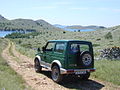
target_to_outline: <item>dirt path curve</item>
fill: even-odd
[[[15,45],[11,42],[8,40],[9,43],[5,50],[4,49],[2,55],[8,62],[8,63],[17,73],[21,75],[26,82],[26,84],[32,87],[32,89],[39,90],[63,90],[72,89],[93,90],[100,90],[98,89],[107,90],[120,90],[120,87],[114,85],[110,83],[97,80],[92,79],[87,81],[76,81],[74,78],[73,80],[69,78],[64,81],[62,82],[64,83],[58,84],[53,82],[50,77],[50,72],[46,72],[44,71],[41,73],[36,73],[34,70],[33,65],[33,61],[30,57],[29,59],[28,57],[21,54],[15,50]]]

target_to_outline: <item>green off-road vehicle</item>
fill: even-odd
[[[48,41],[46,44],[42,49],[42,52],[38,47],[38,52],[34,60],[35,71],[37,72],[41,72],[42,68],[46,68],[50,70],[51,72],[51,76],[53,80],[53,81],[58,82],[62,81],[64,75],[69,75],[67,74],[76,75],[82,79],[84,79],[85,80],[89,78],[91,72],[95,71],[94,65],[94,61],[93,50],[92,43],[87,41],[71,40],[50,40],[52,41]]]

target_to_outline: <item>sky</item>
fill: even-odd
[[[6,18],[10,20],[20,18],[37,20],[40,19],[42,19],[50,23],[51,24],[71,25],[85,25],[83,26],[92,25],[96,25],[109,27],[113,26],[120,25],[120,0],[0,0],[0,14]]]

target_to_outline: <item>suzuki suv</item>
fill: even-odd
[[[71,40],[50,40],[52,41],[48,41],[44,47],[42,48],[42,52],[38,47],[38,52],[34,60],[35,71],[37,72],[41,72],[42,68],[46,68],[50,70],[51,72],[51,76],[53,80],[53,81],[57,82],[61,82],[63,78],[64,75],[69,75],[67,74],[76,75],[80,77],[80,78],[85,80],[89,78],[91,72],[95,71],[94,65],[94,61],[93,50],[92,43],[87,41]]]

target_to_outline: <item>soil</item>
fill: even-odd
[[[78,80],[78,78],[71,76],[68,77],[68,76],[65,77],[62,83],[58,84],[53,81],[52,82],[51,75],[50,71],[48,71],[44,69],[43,69],[41,73],[36,73],[34,69],[34,60],[24,55],[23,55],[17,51],[15,49],[15,45],[9,41],[7,42],[9,42],[8,46],[4,49],[2,55],[5,60],[7,60],[8,63],[16,72],[22,76],[26,83],[26,85],[30,86],[33,90],[66,90],[70,89],[85,90],[100,90],[98,89],[105,90],[120,90],[120,86],[113,85],[112,83],[107,82],[99,80],[93,79],[91,78],[87,81]]]

